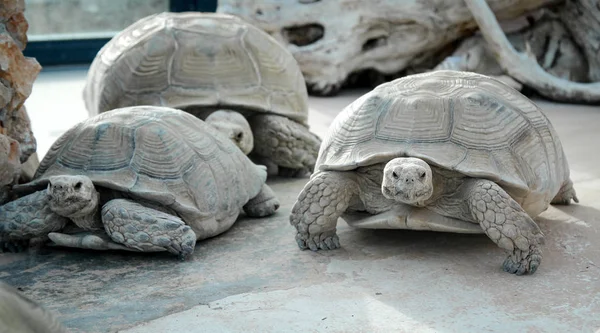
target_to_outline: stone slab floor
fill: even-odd
[[[294,241],[294,231],[288,222],[288,215],[297,195],[308,179],[269,181],[281,199],[282,206],[276,215],[264,220],[242,218],[228,233],[199,244],[191,261],[180,262],[170,255],[143,255],[48,248],[29,254],[0,254],[0,279],[21,288],[24,293],[58,314],[67,327],[75,332],[429,332],[600,332],[600,107],[555,104],[539,100],[539,104],[545,111],[559,133],[571,166],[572,175],[581,203],[566,207],[553,207],[536,219],[546,236],[543,264],[534,276],[517,277],[501,271],[504,253],[483,235],[464,235],[424,232],[355,230],[340,221],[339,232],[342,249],[329,252],[300,251]],[[39,143],[39,151],[42,156],[57,136],[86,116],[81,95],[87,68],[47,69],[39,77],[27,105]],[[322,136],[337,112],[365,91],[351,91],[334,98],[311,98],[310,126]]]

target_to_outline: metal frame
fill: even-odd
[[[25,56],[36,58],[39,63],[43,66],[61,65],[82,64],[88,64],[92,62],[97,53],[111,38],[97,38],[95,39],[52,40],[50,41],[30,41],[23,52]],[[192,11],[211,12],[216,11],[217,4],[217,0],[170,0],[170,12],[177,12]]]

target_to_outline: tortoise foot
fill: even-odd
[[[503,264],[503,270],[509,273],[518,275],[531,274],[535,273],[537,269],[541,263],[542,258],[541,251],[537,247],[533,247],[528,251],[515,250],[512,254],[507,257]]]
[[[326,233],[309,235],[305,234],[297,233],[296,237],[296,241],[300,249],[304,250],[309,249],[313,251],[324,250],[332,250],[340,248],[340,244],[338,236],[333,232],[324,232]]]

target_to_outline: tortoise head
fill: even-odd
[[[99,195],[95,188],[91,179],[85,176],[75,176],[66,175],[62,176],[50,176],[47,190],[50,200],[50,209],[57,214],[69,218],[85,216],[93,212],[98,207]]]
[[[252,151],[254,142],[251,128],[248,122],[244,116],[238,112],[227,110],[219,110],[210,114],[204,121],[215,128],[231,140],[234,144],[240,148],[242,152],[246,155]]]
[[[430,198],[433,193],[432,171],[429,165],[423,160],[416,158],[394,158],[385,165],[382,186],[382,194],[387,198],[403,203],[418,206],[423,206],[424,201]]]

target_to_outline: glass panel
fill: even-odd
[[[139,19],[149,15],[169,10],[170,0],[25,0],[26,7],[25,16],[29,23],[28,37],[30,41],[37,41],[96,38],[111,38],[115,34]]]

